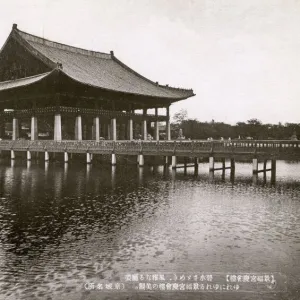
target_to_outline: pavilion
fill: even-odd
[[[14,23],[12,30],[0,52],[0,125],[1,129],[0,136],[3,136],[4,123],[12,123],[12,139],[17,140],[20,136],[20,124],[25,121],[30,124],[31,140],[37,140],[40,126],[50,125],[51,138],[57,141],[67,139],[99,141],[100,137],[112,140],[131,140],[135,138],[136,132],[140,133],[142,138],[146,140],[148,133],[151,129],[151,121],[155,124],[153,133],[155,140],[159,140],[159,122],[166,122],[166,138],[170,141],[170,104],[194,96],[193,90],[177,88],[161,85],[144,77],[127,66],[116,58],[113,51],[106,53],[91,51],[55,42],[23,32]],[[166,108],[166,115],[158,115],[158,108]],[[155,109],[155,114],[147,114],[147,109]],[[141,110],[144,112],[139,114],[134,111]]]

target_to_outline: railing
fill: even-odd
[[[91,141],[85,140],[81,141],[69,140],[58,141],[48,140],[38,140],[34,141],[22,140],[0,140],[0,150],[32,151],[43,152],[47,151],[49,152],[92,153],[107,154],[111,153],[132,155],[141,153],[147,155],[167,155],[198,156],[221,155],[227,156],[234,155],[247,155],[258,156],[262,155],[279,156],[283,156],[300,157],[300,141],[210,141],[142,141],[138,140],[130,141],[113,141],[109,140],[95,141]]]

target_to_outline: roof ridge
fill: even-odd
[[[177,87],[173,87],[168,85],[169,84],[165,85],[162,85],[158,84],[158,86],[171,90],[175,90],[186,91],[193,91],[193,89],[189,89]]]
[[[66,44],[61,43],[47,39],[23,31],[16,28],[14,29],[25,39],[29,42],[33,42],[45,45],[51,47],[56,48],[67,51],[88,56],[111,59],[111,54],[87,49],[77,47]]]
[[[142,75],[128,66],[117,58],[116,57],[112,52],[112,59],[117,63],[129,71],[141,78],[151,83],[156,86],[158,85],[153,81],[146,77]]]
[[[157,83],[159,82],[155,82],[144,76],[139,73],[131,68],[114,56],[113,52],[111,52],[112,54],[112,59],[123,67],[129,71],[133,73],[139,77],[149,82],[155,86],[156,86],[170,90],[174,90],[189,91],[194,91],[191,89],[187,89],[171,87],[167,85],[161,85]]]
[[[156,86],[170,90],[190,91],[193,91],[193,89],[188,89],[178,88],[172,87],[168,85],[161,85],[157,83],[159,82],[155,82],[144,76],[139,73],[128,66],[117,58],[116,57],[113,52],[114,51],[111,51],[111,55],[113,60],[129,71],[133,73],[143,79],[146,80],[152,84]]]

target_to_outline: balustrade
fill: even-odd
[[[144,141],[140,140],[126,141],[115,141],[103,140],[99,141],[91,140],[76,141],[72,140],[55,141],[51,140],[0,140],[0,150],[33,151],[43,152],[47,151],[49,152],[92,153],[109,153],[130,154],[135,155],[138,153],[143,153],[151,155],[186,155],[201,156],[201,154],[237,154],[241,155],[245,154],[266,155],[292,155],[300,155],[300,142],[278,141],[253,141],[249,142],[245,141],[234,141],[230,142],[216,141]]]

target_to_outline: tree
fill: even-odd
[[[259,120],[255,118],[253,118],[247,121],[247,123],[251,125],[262,125],[262,122]]]
[[[184,121],[188,119],[188,114],[186,109],[181,109],[179,112],[174,114],[173,119],[175,124],[180,124]]]

